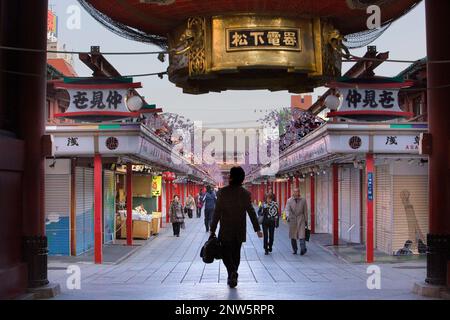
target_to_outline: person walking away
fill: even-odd
[[[206,232],[209,232],[212,218],[214,213],[216,202],[216,195],[211,187],[212,186],[207,186],[207,190],[202,200],[204,204],[204,220],[205,224]]]
[[[305,237],[305,229],[308,224],[307,209],[307,204],[306,199],[302,198],[300,194],[299,188],[293,188],[293,194],[288,200],[286,204],[286,208],[287,220],[289,224],[289,238],[290,236],[293,252],[293,254],[297,254],[298,248],[297,244],[297,240],[299,240],[301,249],[300,255],[304,255],[307,251]]]
[[[272,250],[274,239],[275,228],[279,228],[279,223],[280,213],[278,205],[273,197],[273,193],[269,193],[266,197],[266,201],[263,206],[262,209],[263,220],[262,224],[264,236],[264,245],[265,255],[268,255]]]
[[[172,223],[173,229],[173,233],[175,237],[179,237],[180,233],[181,226],[184,222],[185,217],[183,212],[183,208],[180,202],[179,201],[179,196],[175,195],[172,202],[171,201],[170,212],[170,222]]]
[[[185,207],[186,207],[187,212],[188,216],[190,219],[193,218],[193,211],[195,210],[196,204],[195,206],[195,201],[192,195],[189,195],[186,201]]]
[[[198,195],[197,208],[197,218],[200,218],[201,216],[202,210],[204,205],[203,200],[204,195],[203,190],[204,189],[201,189]]]
[[[245,171],[240,167],[234,167],[230,169],[229,180],[229,185],[221,189],[217,195],[217,201],[211,225],[211,236],[214,236],[219,222],[220,226],[218,237],[222,245],[222,256],[223,262],[227,269],[228,275],[228,279],[227,284],[232,288],[236,287],[238,282],[238,270],[240,262],[240,255],[242,243],[246,241],[246,213],[247,213],[253,226],[254,231],[257,232],[259,238],[263,237],[256,214],[251,201],[251,193],[241,186],[245,178]]]

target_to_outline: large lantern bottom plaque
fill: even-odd
[[[338,52],[341,40],[339,33],[327,20],[316,18],[296,18],[243,14],[227,16],[199,17],[190,18],[185,25],[179,27],[169,35],[170,58],[169,79],[186,92],[195,94],[222,91],[230,89],[239,90],[266,89],[273,91],[282,90],[298,93],[314,91],[314,87],[323,85],[326,81],[341,76],[341,57]]]

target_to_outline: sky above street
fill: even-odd
[[[165,77],[162,81],[157,77],[134,78],[143,84],[143,88],[139,90],[149,103],[154,103],[166,112],[173,112],[184,116],[194,121],[203,121],[204,126],[211,127],[249,127],[257,125],[256,120],[260,118],[269,110],[290,106],[290,98],[291,94],[286,91],[279,92],[261,91],[231,91],[201,95],[191,95],[185,94]],[[113,33],[101,25],[81,8],[81,24],[79,29],[69,29],[66,24],[70,16],[67,11],[73,5],[79,6],[78,2],[73,0],[49,0],[50,5],[58,17],[58,41],[61,45],[66,44],[66,50],[89,51],[91,46],[100,46],[102,51],[109,52],[159,51],[158,47],[125,39]],[[379,38],[372,45],[376,45],[379,52],[390,51],[390,59],[415,60],[422,58],[426,55],[425,8],[423,1],[411,12],[397,21]],[[138,56],[106,56],[116,69],[124,75],[148,73],[166,71],[168,64],[159,62],[156,55],[150,55]],[[410,65],[401,63],[385,63],[376,69],[378,75],[387,76],[394,76]],[[79,76],[90,76],[91,72],[76,56],[74,66]],[[366,52],[365,48],[350,51],[357,56],[361,56]],[[314,101],[323,91],[323,87],[314,91]],[[350,68],[352,64],[344,63],[344,72]]]

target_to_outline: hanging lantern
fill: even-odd
[[[210,0],[206,1],[140,0],[79,0],[80,4],[95,18],[115,32],[138,41],[152,43],[169,50],[169,79],[186,93],[197,94],[230,90],[252,90],[267,89],[272,91],[285,90],[296,93],[310,92],[324,84],[330,79],[340,77],[342,56],[349,53],[346,46],[361,47],[376,39],[391,23],[417,4],[421,0],[383,0],[373,1],[351,0],[327,0],[326,5],[318,4],[324,1],[278,0]],[[379,5],[383,15],[379,30],[367,32],[367,18],[366,9],[369,3]],[[164,61],[160,54],[158,59]]]
[[[144,103],[141,97],[136,95],[135,96],[129,97],[127,100],[127,106],[130,111],[133,112],[139,111],[143,106],[143,102]]]

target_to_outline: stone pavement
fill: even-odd
[[[280,228],[276,230],[274,247],[271,255],[265,257],[262,242],[253,231],[249,222],[247,240],[243,246],[241,264],[239,270],[239,286],[235,289],[228,289],[226,282],[226,270],[221,261],[216,261],[212,264],[205,265],[199,256],[200,249],[209,236],[204,230],[203,219],[194,219],[186,220],[186,227],[179,238],[173,237],[170,224],[156,237],[143,246],[127,259],[116,265],[97,265],[86,262],[77,263],[81,270],[81,290],[71,290],[67,288],[66,281],[69,276],[66,271],[69,262],[52,260],[49,272],[49,281],[60,283],[62,294],[55,299],[130,299],[219,300],[226,299],[265,300],[278,299],[282,300],[327,299],[424,299],[411,293],[415,281],[424,281],[426,274],[425,264],[422,260],[418,262],[379,264],[381,275],[381,290],[368,290],[367,285],[367,264],[351,264],[330,253],[313,240],[308,244],[308,252],[305,256],[293,255],[291,251],[287,225],[281,223]]]

